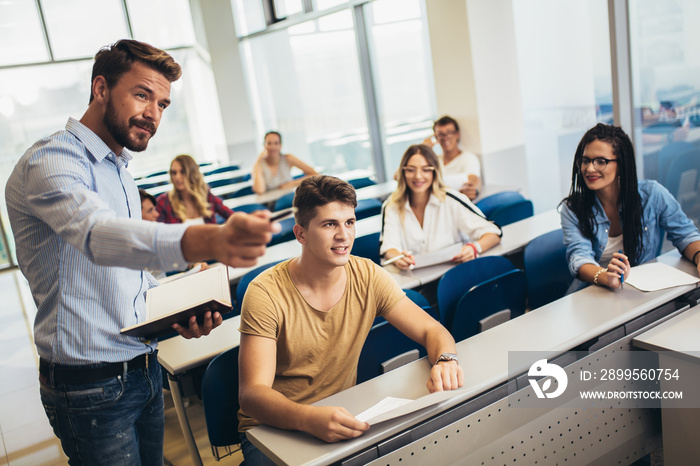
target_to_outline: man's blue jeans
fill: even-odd
[[[240,433],[239,435],[241,446],[241,450],[244,457],[244,466],[275,466],[275,463],[266,456],[254,445],[248,440],[245,433]]]
[[[135,369],[116,377],[88,384],[68,385],[51,384],[50,380],[40,377],[40,392],[45,411],[56,436],[61,440],[62,447],[69,460],[69,465],[124,465],[163,466],[164,415],[161,368],[159,364],[153,362],[149,368]]]

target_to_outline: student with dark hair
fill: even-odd
[[[694,224],[683,212],[679,204],[666,188],[652,180],[638,180],[633,145],[626,133],[619,127],[599,123],[584,134],[576,150],[572,172],[572,183],[569,196],[562,201],[561,218],[570,272],[581,281],[615,289],[620,287],[624,278],[629,277],[630,267],[655,258],[664,230],[674,246],[700,269],[700,234]]]
[[[412,145],[405,151],[395,177],[398,182],[397,188],[382,206],[382,221],[380,245],[380,254],[387,260],[399,255],[405,256],[394,263],[401,270],[408,270],[414,263],[413,255],[438,251],[459,242],[464,243],[461,252],[451,260],[455,262],[464,262],[474,259],[482,252],[486,251],[500,242],[501,231],[498,226],[485,219],[482,212],[463,194],[444,186],[439,162],[431,148],[425,145]]]
[[[142,219],[148,221],[157,221],[159,214],[156,208],[156,198],[143,189],[139,188],[139,193],[141,201],[141,211]]]
[[[434,135],[425,139],[423,143],[433,149],[437,142],[443,151],[439,158],[444,176],[459,174],[466,174],[466,181],[458,190],[474,201],[479,195],[482,187],[481,178],[481,165],[478,157],[471,152],[460,149],[461,134],[458,122],[450,116],[444,116],[435,121],[433,128]]]
[[[296,157],[291,154],[283,154],[281,151],[281,133],[274,131],[270,131],[264,135],[264,149],[260,154],[254,163],[252,172],[253,184],[252,189],[257,194],[261,194],[272,189],[279,189],[292,188],[296,186],[301,182],[303,178],[292,179],[291,168],[296,167],[304,173],[304,177],[312,176],[317,174],[316,170]]]
[[[172,160],[169,172],[173,189],[166,193],[162,194],[158,197],[156,207],[159,214],[158,221],[166,223],[209,224],[217,223],[217,214],[224,220],[228,219],[233,213],[221,200],[213,194],[206,183],[197,163],[190,155],[182,154],[177,156]]]
[[[242,304],[239,367],[239,426],[246,465],[273,464],[246,439],[245,431],[260,423],[291,430],[301,430],[328,442],[357,437],[368,429],[369,425],[358,420],[342,407],[308,405],[355,385],[359,356],[365,339],[376,317],[382,316],[406,335],[426,348],[432,367],[427,385],[430,392],[455,389],[463,384],[463,372],[456,360],[454,340],[446,329],[412,302],[385,271],[369,260],[350,255],[355,235],[355,216],[356,196],[352,186],[337,178],[319,175],[305,179],[297,189],[294,204],[297,208],[294,232],[303,249],[300,256],[283,262],[260,274],[249,286]]]
[[[273,228],[267,212],[256,215],[235,214],[225,225],[167,225],[142,221],[138,189],[126,167],[132,157],[129,151],[145,151],[170,101],[171,82],[180,78],[180,67],[167,52],[134,40],[121,40],[97,52],[92,74],[90,103],[80,121],[70,118],[65,129],[38,141],[21,157],[6,184],[7,207],[17,248],[18,264],[28,281],[37,307],[34,332],[39,357],[40,393],[47,417],[71,464],[105,465],[123,464],[162,465],[164,429],[162,378],[157,358],[157,341],[122,335],[119,330],[146,320],[145,291],[156,284],[144,269],[183,267],[190,261],[215,259],[233,266],[253,266],[264,252]],[[205,336],[223,321],[220,313],[207,313],[201,326],[193,318],[187,327],[173,326],[185,338]]]

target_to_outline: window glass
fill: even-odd
[[[612,88],[607,4],[605,0],[593,0],[586,2],[560,2],[556,0],[531,0],[527,2],[513,2],[513,7],[523,114],[529,196],[540,210],[553,208],[568,194],[575,150],[582,135],[599,121],[612,123]]]
[[[431,58],[425,18],[419,0],[380,0],[366,5],[365,10],[368,24],[374,80],[384,143],[384,153],[386,172],[390,178],[397,168],[403,154],[409,145],[419,143],[432,133],[432,123],[435,118],[436,110]]]
[[[347,3],[348,0],[313,0],[313,7],[315,11],[328,9],[342,4]]]
[[[700,105],[700,83],[698,46],[700,34],[693,21],[700,13],[700,3],[690,0],[630,1],[629,10],[631,35],[630,44],[632,58],[634,102],[638,131],[635,142],[638,149],[638,158],[643,157],[644,177],[657,180],[666,186],[677,199],[686,213],[698,223],[700,219],[700,196],[698,189],[700,166],[690,163],[683,167],[687,160],[700,160]]]
[[[266,29],[266,21],[262,1],[260,0],[232,0],[234,22],[237,36],[242,37]]]
[[[262,141],[263,134],[271,129],[282,132],[285,153],[290,153],[327,172],[340,172],[355,169],[371,170],[373,166],[369,142],[363,94],[359,71],[356,40],[351,13],[347,10],[293,27],[241,41],[241,46],[253,116],[258,134],[257,140]]]
[[[12,44],[12,46],[0,46],[0,65],[18,64],[44,61],[50,59],[45,43],[38,11],[34,1],[20,0],[6,0],[2,2],[0,20],[0,44]],[[21,37],[21,40],[16,40]]]
[[[277,19],[283,19],[292,15],[303,12],[303,5],[301,0],[274,0],[275,15]]]
[[[42,0],[43,9],[49,37],[55,60],[64,59],[94,57],[95,53],[103,46],[113,43],[122,38],[129,38],[123,6],[120,0],[104,0],[97,2],[90,0]]]
[[[129,15],[135,39],[151,44],[160,48],[168,48],[193,45],[195,40],[190,8],[187,0],[127,0]]]

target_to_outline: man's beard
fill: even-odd
[[[156,126],[151,122],[134,117],[130,118],[128,124],[121,123],[111,100],[108,100],[104,117],[102,122],[116,143],[132,151],[139,152],[145,150],[151,137],[156,133]],[[139,132],[134,137],[130,133],[131,126],[137,126],[147,129],[152,133],[150,135]]]

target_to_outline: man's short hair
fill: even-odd
[[[103,76],[106,81],[108,88],[112,88],[123,74],[130,71],[134,62],[139,61],[149,66],[161,74],[171,82],[177,81],[182,73],[180,65],[176,63],[172,56],[162,50],[145,43],[133,40],[122,39],[98,51],[95,57],[92,73],[91,84],[97,76]],[[91,90],[90,97],[90,103],[94,97]]]
[[[153,204],[155,207],[156,203],[156,198],[152,195],[143,189],[139,187],[139,193],[141,201],[142,202],[145,200],[150,200]]]
[[[304,228],[308,228],[309,223],[316,216],[316,208],[334,202],[338,202],[350,205],[354,208],[357,206],[357,201],[354,187],[347,182],[336,177],[324,175],[317,175],[305,178],[295,192],[293,204],[297,209],[295,216],[296,223],[300,225]]]
[[[433,129],[434,133],[437,126],[445,126],[450,124],[454,124],[455,130],[459,132],[460,130],[458,122],[453,118],[449,116],[445,115],[440,118],[434,122]]]

